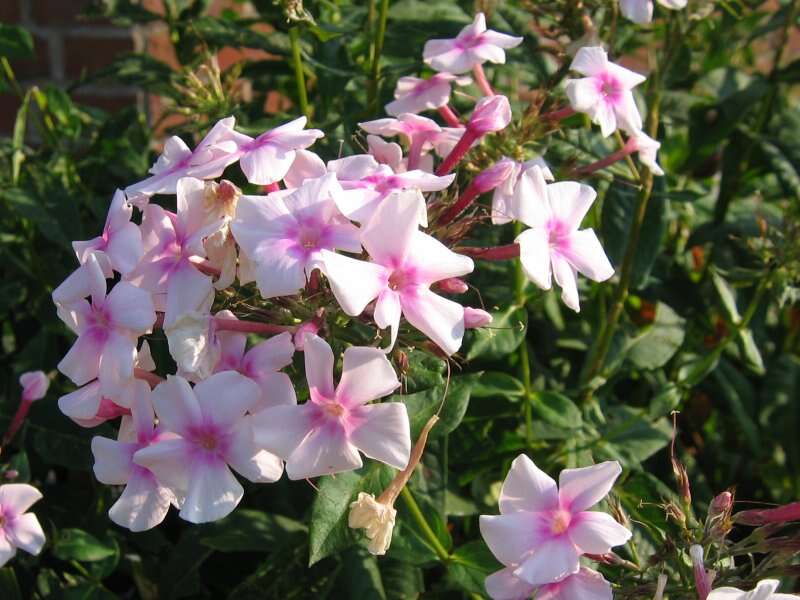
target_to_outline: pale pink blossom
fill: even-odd
[[[515,566],[512,574],[531,585],[538,586],[559,582],[579,572],[581,554],[607,554],[612,547],[624,544],[630,539],[632,533],[606,513],[588,510],[608,494],[621,471],[619,462],[606,462],[583,468],[562,470],[558,487],[555,481],[543,472],[524,454],[515,459],[505,480],[500,495],[500,516],[480,516],[480,529],[483,537],[493,554],[506,566]]]
[[[436,39],[426,42],[423,52],[424,61],[435,70],[458,74],[466,72],[474,67],[487,61],[501,64],[505,63],[505,49],[514,48],[522,42],[523,38],[500,33],[492,30],[487,30],[484,13],[480,12],[475,15],[473,23],[463,28],[455,39]]]
[[[19,382],[23,389],[22,396],[22,401],[29,403],[41,399],[46,395],[50,381],[46,374],[42,371],[24,372],[19,378]]]
[[[485,585],[488,595],[494,600],[528,600],[536,592],[535,600],[612,600],[612,589],[610,584],[603,578],[601,574],[586,567],[581,567],[577,573],[570,575],[561,581],[537,587],[530,584],[515,575],[516,565],[512,565],[494,573],[486,578]]]
[[[240,167],[251,184],[266,185],[274,183],[283,179],[295,160],[297,150],[308,148],[318,139],[324,136],[322,131],[315,129],[304,130],[307,121],[306,117],[301,117],[264,133],[254,139],[243,134],[237,134],[237,141],[241,155],[240,159]]]
[[[146,204],[149,197],[155,194],[176,194],[179,179],[186,177],[193,177],[203,179],[212,179],[220,176],[226,167],[239,159],[240,154],[238,141],[241,135],[234,131],[235,117],[228,117],[217,122],[193,151],[177,136],[170,137],[165,144],[162,154],[150,169],[152,176],[140,182],[127,187],[125,193],[129,200],[140,207]]]
[[[540,167],[534,166],[523,173],[515,191],[513,216],[531,228],[519,234],[515,241],[520,245],[520,258],[525,275],[539,287],[546,290],[551,288],[553,275],[562,292],[561,296],[567,307],[579,312],[579,297],[577,283],[577,272],[581,273],[595,281],[604,281],[613,276],[614,271],[593,229],[577,229],[596,197],[596,192],[589,186],[575,182],[559,182],[547,185]]]
[[[188,312],[205,312],[210,307],[214,292],[211,277],[202,273],[195,267],[195,262],[204,260],[206,255],[204,240],[224,226],[224,219],[208,222],[204,206],[205,182],[195,178],[182,178],[177,184],[177,213],[173,213],[155,204],[150,204],[144,208],[141,229],[143,235],[144,253],[139,265],[126,277],[131,283],[152,293],[158,309],[165,312],[165,326],[169,326],[181,315]]]
[[[132,377],[138,337],[150,331],[156,317],[153,302],[149,293],[123,281],[116,284],[110,292],[106,293],[107,282],[94,255],[90,255],[87,261],[53,292],[53,298],[58,307],[58,314],[79,337],[58,365],[58,369],[79,386],[98,378],[104,390],[112,389]]]
[[[630,20],[638,24],[646,24],[652,21],[654,5],[652,0],[620,0],[620,7],[622,15]],[[658,0],[658,4],[666,8],[673,10],[685,8],[688,0]]]
[[[177,504],[177,499],[169,488],[163,486],[150,470],[133,462],[133,456],[137,451],[161,440],[170,438],[170,434],[164,432],[161,426],[156,426],[149,385],[143,381],[136,381],[128,389],[130,409],[130,417],[124,417],[117,440],[96,436],[92,439],[91,448],[94,458],[94,473],[99,482],[110,485],[125,485],[123,492],[109,510],[109,517],[115,523],[136,532],[151,529],[162,522],[171,504]]]
[[[391,328],[391,346],[394,345],[402,313],[410,324],[420,330],[448,354],[453,354],[461,345],[464,329],[464,307],[432,292],[429,286],[438,281],[467,274],[474,268],[470,258],[454,253],[436,239],[418,230],[417,207],[411,192],[394,193],[377,208],[371,220],[362,232],[361,239],[373,262],[365,262],[329,252],[323,252],[324,270],[336,297],[344,312],[353,316],[361,314],[368,303],[377,299],[373,317],[380,328]]]
[[[89,254],[95,254],[106,278],[114,277],[112,271],[116,271],[123,275],[129,273],[137,264],[143,253],[141,234],[139,227],[130,221],[133,209],[121,190],[116,190],[111,202],[102,234],[88,241],[75,241],[71,243],[81,264],[85,263]]]
[[[368,146],[368,153],[380,164],[388,165],[395,173],[406,171],[406,164],[404,161],[402,149],[398,143],[384,141],[380,136],[374,135],[367,135],[366,139]]]
[[[567,80],[565,90],[572,108],[576,111],[588,114],[594,123],[599,124],[603,136],[609,136],[616,130],[637,131],[642,129],[642,120],[631,90],[646,80],[644,76],[624,68],[609,61],[605,50],[600,47],[584,47],[578,51],[571,65],[571,69],[583,74],[584,78]]]
[[[449,102],[451,91],[451,83],[458,78],[450,73],[443,72],[434,74],[428,80],[410,76],[402,77],[397,82],[394,94],[395,100],[385,106],[386,113],[393,116],[397,116],[403,113],[418,113],[427,110],[434,110],[445,105]]]
[[[255,438],[258,445],[286,460],[286,472],[290,479],[302,479],[357,469],[363,466],[359,451],[371,458],[402,470],[409,461],[411,446],[409,421],[405,405],[401,402],[367,403],[392,393],[400,384],[385,354],[379,348],[351,347],[344,352],[342,373],[338,387],[333,385],[334,356],[330,346],[316,335],[306,333],[304,356],[310,399],[302,405],[287,405],[270,408],[253,415]]]
[[[16,553],[16,549],[21,549],[33,555],[39,554],[45,542],[45,535],[37,518],[33,513],[26,512],[32,505],[43,497],[41,493],[31,485],[20,483],[0,485],[0,566],[5,565]]]
[[[629,142],[633,144],[634,152],[638,152],[639,159],[644,165],[648,167],[653,174],[657,176],[664,176],[664,171],[657,162],[657,154],[661,144],[657,141],[650,137],[642,131],[630,132]]]
[[[279,370],[291,364],[295,349],[291,334],[285,331],[253,346],[246,352],[247,333],[223,330],[215,332],[220,348],[220,355],[213,372],[229,370],[236,371],[256,382],[261,390],[260,398],[251,412],[278,405],[296,405],[294,389],[288,375]],[[221,311],[215,315],[215,319],[236,319],[235,315],[229,311]]]
[[[395,118],[384,118],[358,124],[367,133],[389,137],[398,136],[408,145],[407,169],[412,170],[418,168],[421,156],[424,149],[432,147],[432,143],[442,132],[440,126],[433,120],[410,113],[404,113]]]
[[[133,458],[135,463],[150,470],[162,484],[170,488],[179,500],[181,517],[190,522],[199,523],[220,519],[232,512],[243,496],[243,488],[232,473],[230,467],[252,482],[273,482],[281,477],[282,461],[254,443],[251,417],[246,414],[258,404],[261,389],[252,381],[237,372],[225,371],[213,375],[192,388],[186,380],[178,376],[171,376],[153,390],[152,397],[160,427],[176,436],[160,440],[137,451]]]
[[[532,166],[537,165],[542,169],[542,173],[546,181],[554,181],[555,179],[552,173],[544,159],[540,157],[536,157],[527,161],[520,163],[504,157],[498,163],[509,161],[513,164],[514,168],[510,172],[507,178],[494,189],[492,201],[492,223],[496,225],[510,223],[513,219],[513,197],[516,186],[523,172]]]
[[[357,228],[340,213],[332,196],[339,186],[334,175],[330,174],[307,181],[287,195],[241,196],[231,229],[242,251],[254,264],[256,281],[262,296],[268,298],[295,294],[303,288],[312,271],[318,267],[322,251],[336,249],[359,253],[361,247]]]
[[[722,587],[711,591],[706,600],[797,600],[797,596],[793,594],[776,593],[780,583],[777,579],[765,579],[760,581],[754,589],[748,592],[732,587]]]

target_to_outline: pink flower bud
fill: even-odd
[[[770,509],[758,509],[743,511],[736,514],[733,518],[736,523],[753,526],[761,526],[769,524],[780,524],[792,521],[796,521],[800,520],[800,501]]]
[[[692,562],[697,594],[699,600],[706,600],[711,590],[711,582],[705,569],[704,564],[704,552],[702,546],[695,544],[690,547],[690,554]]]
[[[723,512],[729,511],[732,506],[733,498],[731,492],[726,490],[715,497],[712,501],[710,506],[709,513],[716,514],[725,513]]]
[[[49,387],[49,380],[43,371],[35,371],[33,372],[27,372],[22,374],[19,379],[20,384],[23,388],[22,399],[25,402],[30,402],[38,400],[44,397]]]
[[[304,349],[306,334],[316,335],[320,329],[320,324],[315,318],[299,325],[294,335],[294,344],[297,351],[303,351]]]
[[[516,165],[515,161],[505,158],[500,160],[490,167],[478,174],[473,180],[471,186],[474,186],[478,194],[482,194],[492,190],[503,184],[513,175]]]
[[[510,122],[512,117],[510,104],[507,98],[501,95],[483,97],[476,105],[470,119],[467,127],[473,132],[478,135],[483,135],[487,133],[499,131],[505,128]]]
[[[437,286],[442,292],[452,294],[462,294],[467,292],[469,288],[465,282],[459,278],[448,278],[438,282]]]
[[[11,480],[15,479],[19,476],[19,472],[17,470],[13,469],[9,469],[3,475],[5,479]]]
[[[465,307],[464,311],[465,329],[472,329],[484,327],[491,323],[493,319],[492,315],[483,310],[470,307]]]

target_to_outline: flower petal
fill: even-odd
[[[586,229],[574,232],[570,235],[565,245],[559,248],[560,253],[581,273],[595,281],[605,281],[613,276],[614,270],[594,231],[590,229]]]
[[[363,406],[358,411],[358,415],[363,420],[349,435],[349,441],[368,457],[380,461],[398,469],[405,469],[410,458],[411,445],[409,420],[405,404],[399,402],[383,403]]]
[[[420,283],[429,284],[445,279],[465,275],[473,271],[474,264],[471,258],[455,253],[433,237],[417,230],[412,238],[405,263],[415,265],[415,277]]]
[[[308,332],[305,337],[304,353],[306,377],[310,388],[315,390],[322,395],[328,398],[333,398],[335,393],[333,378],[334,357],[330,346],[321,338]]]
[[[311,407],[307,403],[300,405],[285,405],[268,408],[257,413],[253,414],[251,424],[253,429],[254,441],[256,445],[284,459],[288,459],[311,430],[312,422],[310,411]]]
[[[583,553],[601,555],[609,552],[612,547],[623,545],[631,538],[631,532],[615,520],[607,513],[587,511],[578,514],[569,531],[569,537],[573,542]]]
[[[580,309],[576,270],[564,257],[557,253],[551,254],[551,264],[556,282],[562,290],[561,297],[565,304],[577,313]]]
[[[109,517],[113,522],[134,532],[149,530],[161,523],[165,517],[171,504],[176,501],[175,497],[169,489],[160,485],[154,475],[142,470],[138,473],[133,475],[121,495],[109,510]]]
[[[94,457],[94,474],[99,482],[109,485],[122,485],[126,483],[130,476],[132,465],[132,457],[137,448],[136,443],[125,443],[98,436],[94,436],[91,442],[91,450]]]
[[[210,462],[198,461],[193,466],[187,494],[180,511],[180,516],[187,521],[194,523],[202,523],[218,520],[230,514],[236,507],[243,496],[244,490],[226,464],[221,461],[214,461]]]
[[[319,427],[304,439],[289,457],[286,463],[286,472],[290,480],[296,480],[353,470],[362,467],[362,462],[356,447],[349,443],[341,429],[326,427]]]
[[[350,406],[362,404],[380,398],[389,394],[400,386],[397,376],[384,352],[378,348],[353,346],[346,349],[344,353],[342,374],[339,385],[336,391],[336,398],[340,403]]]
[[[245,371],[251,376],[255,378],[256,374],[267,374],[278,370],[291,364],[295,349],[292,339],[292,335],[288,332],[284,332],[252,347],[245,355],[242,365]]]
[[[565,535],[546,541],[537,547],[533,554],[526,558],[513,573],[533,585],[542,585],[560,581],[577,572],[580,567],[579,552]]]
[[[184,497],[188,488],[190,478],[191,448],[183,438],[171,438],[161,440],[137,451],[134,455],[133,459],[136,464],[147,469],[153,473],[161,484],[170,488],[179,500]]]
[[[377,262],[383,265],[393,265],[402,264],[409,251],[414,236],[418,229],[419,208],[416,190],[408,190],[399,192],[393,192],[379,204],[372,217],[362,231],[362,244],[372,258]]]
[[[193,390],[205,422],[210,421],[221,427],[231,427],[244,416],[246,412],[254,407],[260,398],[261,391],[257,384],[250,379],[234,371],[224,371],[215,374],[197,384]]]
[[[488,547],[497,559],[505,565],[520,564],[530,552],[541,545],[544,538],[538,533],[542,528],[542,517],[536,513],[530,512],[515,512],[510,514],[496,515],[481,515],[479,522],[481,534]]]
[[[381,290],[386,287],[387,272],[385,268],[376,264],[347,257],[322,249],[323,270],[331,285],[332,290],[343,311],[350,316],[356,316],[362,313],[367,304],[378,296]]]
[[[408,322],[426,335],[445,352],[450,356],[458,350],[462,343],[464,332],[464,311],[462,305],[437,295],[424,287],[418,287],[410,291],[405,291],[401,295],[401,303],[404,314]]]
[[[566,469],[561,472],[559,479],[559,495],[562,506],[574,513],[585,511],[596,504],[608,494],[621,472],[621,465],[615,461],[607,461],[592,466],[574,469]]]
[[[551,260],[549,237],[544,229],[537,228],[523,231],[514,241],[520,246],[520,260],[525,276],[542,289],[548,290],[552,287]]]
[[[225,458],[230,467],[249,480],[255,483],[269,483],[277,481],[283,473],[283,463],[280,458],[258,447],[254,440],[252,417],[246,417],[237,424],[232,433],[230,448]]]
[[[516,566],[510,566],[493,573],[486,578],[484,584],[486,591],[492,600],[524,600],[529,599],[536,588],[513,574]]]
[[[527,511],[536,512],[552,510],[558,508],[558,490],[555,481],[536,466],[528,456],[521,454],[513,462],[501,489],[499,503],[501,513],[505,514],[519,511]]]
[[[162,427],[167,430],[179,434],[183,434],[194,425],[202,422],[202,411],[190,385],[185,379],[179,376],[167,376],[167,380],[159,384],[152,392],[152,401]]]
[[[10,526],[6,526],[5,532],[12,544],[18,548],[20,548],[33,555],[39,554],[45,542],[45,535],[38,519],[35,514],[29,513],[18,516]]]
[[[544,586],[537,596],[537,600],[612,600],[612,589],[610,584],[605,580],[601,574],[582,566],[578,573],[570,576],[557,584]]]
[[[15,515],[20,515],[26,512],[32,505],[43,497],[40,491],[34,487],[27,484],[20,483],[16,484],[8,484],[0,485],[0,504],[5,510],[9,510]]]

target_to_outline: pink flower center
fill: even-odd
[[[322,410],[328,417],[336,419],[340,418],[345,412],[345,408],[341,404],[334,402],[326,403],[321,405]]]
[[[307,250],[316,249],[319,243],[319,229],[311,227],[302,226],[298,234],[298,244]]]
[[[206,424],[190,428],[188,438],[206,458],[220,458],[226,453],[228,444],[228,436],[214,424]]]
[[[572,517],[570,513],[563,509],[558,509],[553,513],[551,525],[551,532],[555,535],[561,535],[567,531],[570,525]]]
[[[407,272],[401,269],[393,271],[388,280],[387,285],[390,289],[396,291],[400,291],[409,284],[409,277]]]
[[[619,81],[608,72],[598,76],[598,91],[608,103],[615,104],[621,99],[622,92],[625,91]]]
[[[569,229],[567,225],[561,221],[554,219],[547,223],[547,226],[550,248],[558,248],[563,247],[566,243],[567,238],[569,234]]]

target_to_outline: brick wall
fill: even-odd
[[[86,0],[0,0],[0,22],[23,25],[34,37],[35,58],[31,60],[14,60],[11,65],[20,81],[24,86],[52,84],[63,86],[69,85],[106,66],[118,55],[143,48],[141,38],[131,29],[116,27],[107,22],[83,20],[78,16],[86,4]],[[75,94],[75,98],[82,103],[108,110],[114,110],[141,101],[135,90],[119,86],[86,84]],[[18,102],[15,96],[4,94],[0,96],[0,133],[8,133],[12,128]]]

